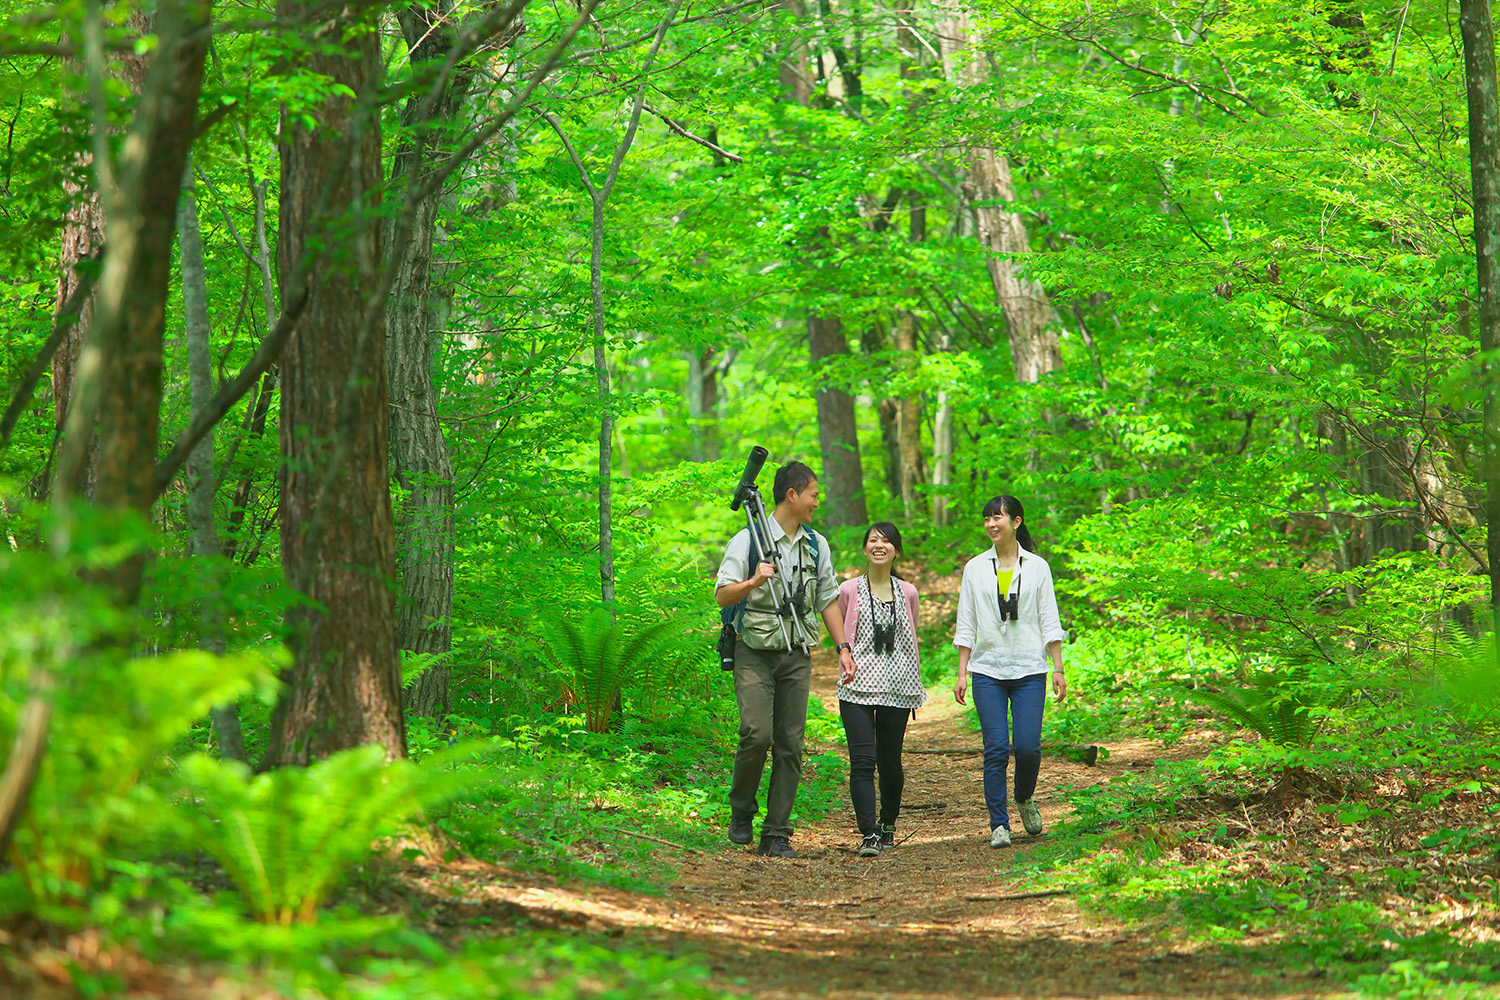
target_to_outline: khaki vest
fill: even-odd
[[[818,561],[808,529],[803,528],[803,538],[793,546],[793,559],[783,558],[778,565],[778,579],[787,586],[795,609],[799,579],[801,583],[804,633],[810,644],[816,644],[819,638],[816,598],[818,590]],[[740,628],[740,636],[749,648],[764,650],[789,650],[788,639],[783,637],[782,620],[773,598],[772,584],[768,581],[749,595]],[[786,619],[786,635],[792,637],[791,621]]]

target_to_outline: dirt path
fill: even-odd
[[[1283,969],[1258,969],[1254,955],[1232,955],[1213,948],[1173,947],[1136,929],[1083,914],[1068,895],[1006,900],[1034,889],[1022,868],[1039,843],[1020,832],[1011,850],[990,850],[978,755],[936,754],[924,751],[977,748],[978,739],[948,693],[931,699],[908,731],[906,805],[898,827],[899,847],[871,860],[854,853],[858,838],[849,809],[840,809],[795,834],[796,860],[762,858],[728,844],[711,854],[687,854],[667,898],[639,897],[603,889],[490,887],[492,899],[571,924],[641,936],[667,951],[705,953],[721,986],[767,998],[982,997],[1156,997],[1309,996],[1318,994],[1317,981]],[[1108,761],[1091,768],[1052,756],[1045,759],[1037,800],[1048,824],[1065,810],[1061,787],[1097,783],[1162,757],[1161,746],[1145,741],[1120,741]],[[821,659],[815,665],[815,693],[835,710],[832,663]],[[1179,744],[1173,755],[1195,751]]]

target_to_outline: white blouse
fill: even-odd
[[[1018,618],[1001,622],[999,615],[997,557],[992,546],[970,560],[963,572],[953,645],[971,649],[968,671],[1003,680],[1011,680],[1049,671],[1050,665],[1045,648],[1052,641],[1066,641],[1069,635],[1061,627],[1050,567],[1042,557],[1021,548],[1018,565],[1011,575],[1010,594],[1018,596]]]

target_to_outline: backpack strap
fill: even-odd
[[[726,625],[732,625],[737,634],[743,631],[743,622],[748,600],[748,595],[733,605],[721,609],[721,622]],[[760,555],[754,532],[749,532],[749,544],[747,564],[753,572],[759,562]]]

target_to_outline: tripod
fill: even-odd
[[[778,621],[782,637],[790,651],[795,645],[810,655],[810,640],[806,633],[804,622],[794,606],[788,584],[781,576],[777,565],[778,573],[770,578],[771,595],[777,606]],[[779,552],[772,540],[769,522],[758,487],[752,483],[741,485],[738,501],[742,503],[746,512],[749,532],[764,561],[776,566]]]

